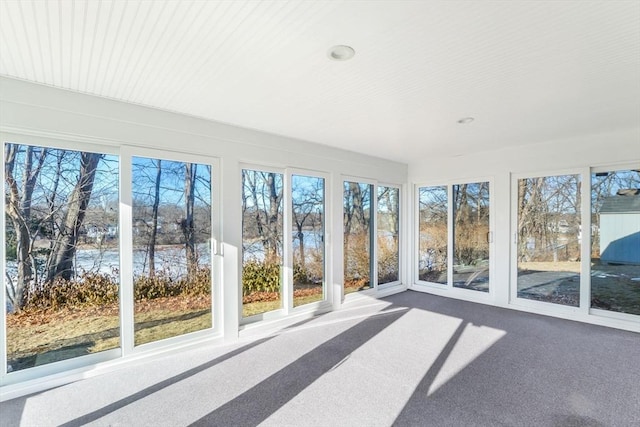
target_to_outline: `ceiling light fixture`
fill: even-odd
[[[462,118],[457,121],[460,124],[468,124],[474,121],[475,119],[472,117],[464,117],[466,118]]]
[[[337,61],[345,61],[351,59],[355,55],[355,51],[352,47],[344,45],[337,45],[330,48],[327,54],[330,59]]]

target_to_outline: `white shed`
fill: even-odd
[[[630,195],[619,195],[605,198],[600,213],[600,250],[601,262],[611,264],[629,264],[640,265],[640,195],[636,194]]]

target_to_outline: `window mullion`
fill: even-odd
[[[580,251],[581,264],[580,287],[580,309],[587,315],[591,307],[591,212],[591,170],[588,168],[582,172],[581,177],[582,181],[581,186],[582,187],[580,205],[581,210]]]
[[[132,211],[132,154],[126,147],[121,150],[120,163],[120,190],[121,188],[119,215],[120,245],[120,268],[120,309],[121,345],[123,357],[133,351],[134,347],[134,301],[133,278],[133,256],[124,254],[133,254]]]
[[[291,181],[292,183],[291,172],[284,173],[283,182],[283,246],[282,278],[281,298],[283,299],[283,308],[286,316],[293,308],[293,254],[292,246],[293,242],[292,235],[292,197],[291,193],[292,189]]]
[[[449,184],[447,186],[447,196],[448,200],[447,211],[447,288],[453,288],[453,276],[454,236],[454,217],[453,219],[454,212],[453,185]]]

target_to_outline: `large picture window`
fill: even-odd
[[[119,162],[117,156],[91,151],[80,151],[11,143],[4,146],[5,192],[5,235],[3,239],[6,273],[4,279],[7,300],[6,323],[7,372],[12,372],[120,347],[119,307],[120,262],[118,214],[119,192],[118,188]]]

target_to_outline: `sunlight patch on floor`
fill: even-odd
[[[391,307],[385,312],[390,316],[401,316],[385,325],[368,341],[356,348],[336,366],[321,376],[306,388],[303,395],[295,397],[269,417],[262,425],[275,426],[290,424],[292,419],[305,424],[343,425],[344,421],[343,415],[347,413],[354,419],[360,420],[364,426],[392,425],[398,414],[412,397],[415,390],[458,328],[463,323],[461,319],[437,313],[403,307]],[[310,401],[324,402],[322,406],[309,406]],[[393,394],[376,392],[380,390],[393,390]],[[379,318],[380,313],[369,315],[369,319]],[[333,408],[329,414],[326,410],[327,406]]]
[[[471,324],[467,324],[459,338],[454,344],[453,348],[439,371],[429,389],[428,395],[430,396],[473,362],[504,336],[506,335],[506,331],[485,326],[478,326]]]

